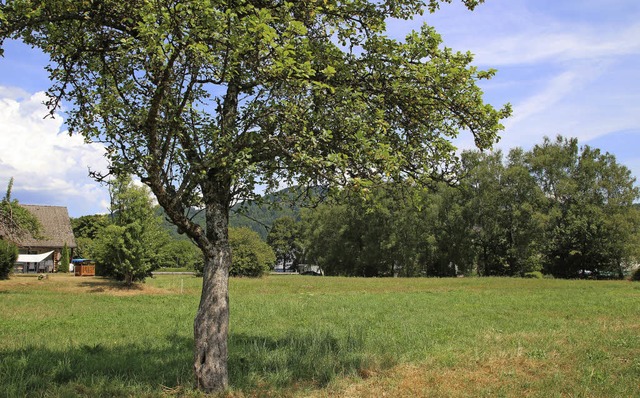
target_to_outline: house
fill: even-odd
[[[42,228],[40,240],[30,236],[23,239],[19,242],[19,257],[15,269],[15,273],[27,273],[52,272],[58,268],[61,260],[63,248],[66,244],[70,251],[70,259],[72,256],[73,249],[77,247],[68,212],[66,207],[59,206],[27,205],[19,204],[24,208],[28,210],[40,223]]]

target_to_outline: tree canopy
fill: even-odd
[[[15,244],[19,244],[26,238],[32,236],[37,238],[41,236],[42,231],[42,227],[36,217],[23,207],[20,206],[17,199],[12,199],[11,195],[13,184],[13,178],[11,178],[8,184],[6,194],[0,202],[0,239],[6,240]]]
[[[271,226],[266,241],[268,245],[272,248],[275,253],[277,264],[281,266],[283,271],[286,271],[288,267],[294,270],[302,254],[301,252],[302,248],[299,241],[299,232],[294,218],[287,216],[276,218]]]
[[[428,25],[398,41],[385,36],[386,18],[408,19],[452,0],[335,0],[287,2],[274,0],[222,1],[184,0],[133,1],[99,0],[6,0],[0,4],[0,40],[14,37],[40,49],[50,57],[50,108],[53,113],[66,100],[69,131],[106,145],[112,173],[133,173],[149,186],[170,219],[202,249],[205,260],[203,295],[195,322],[195,370],[198,387],[211,391],[227,387],[228,276],[231,260],[228,239],[228,212],[233,201],[253,197],[258,183],[270,192],[287,183],[368,189],[371,184],[396,180],[422,181],[453,178],[456,168],[455,149],[450,140],[464,130],[472,133],[478,148],[488,148],[496,141],[501,119],[510,113],[509,107],[498,110],[484,103],[476,81],[492,77],[494,70],[482,71],[471,65],[472,55],[444,48],[440,36]],[[189,211],[194,205],[206,209],[206,230],[191,221]],[[462,0],[471,10],[482,0]]]

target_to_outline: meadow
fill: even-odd
[[[230,390],[224,397],[484,397],[640,397],[640,283],[621,281],[538,280],[509,278],[375,279],[290,276],[269,276],[259,279],[231,279]],[[130,290],[106,279],[53,275],[45,280],[17,275],[0,283],[0,397],[63,397],[202,397],[192,386],[192,323],[199,300],[202,279],[183,275],[155,277]]]

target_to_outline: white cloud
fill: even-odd
[[[495,0],[481,5],[473,12],[466,12],[461,5],[446,5],[440,13],[422,18],[442,33],[445,45],[461,51],[469,50],[476,55],[474,63],[486,67],[496,67],[499,73],[491,82],[483,84],[488,97],[496,106],[511,101],[514,111],[513,116],[504,123],[506,127],[499,147],[506,150],[514,146],[529,147],[541,141],[544,135],[552,136],[559,134],[578,137],[581,142],[608,134],[614,131],[640,128],[640,75],[636,66],[640,60],[640,24],[638,20],[640,8],[631,1],[619,1],[615,3],[572,1],[555,2],[542,0]],[[396,24],[398,32],[410,28]]]
[[[582,76],[573,71],[567,71],[550,80],[546,86],[535,94],[530,96],[520,103],[514,106],[514,115],[505,123],[505,127],[508,128],[528,118],[545,110],[553,105],[573,90],[575,85],[580,83]]]
[[[639,16],[640,7],[631,7],[628,0],[620,1],[627,4],[626,11],[623,3],[616,8],[608,2],[595,1],[586,5],[584,0],[564,0],[559,3],[540,0],[493,0],[481,5],[473,12],[468,12],[461,3],[445,4],[440,11],[409,22],[391,20],[388,25],[391,35],[400,39],[412,29],[417,29],[424,22],[436,27],[437,31],[442,34],[446,46],[463,51],[469,50],[475,54],[475,63],[485,66],[498,67],[506,65],[524,65],[543,62],[553,63],[584,59],[595,59],[640,53],[640,24],[634,16]]]
[[[578,60],[600,59],[632,54],[640,54],[640,23],[619,31],[605,32],[593,26],[556,26],[544,29],[540,27],[523,28],[506,37],[485,38],[482,42],[476,41],[474,48],[476,62],[482,65],[518,65],[545,62],[557,63]]]
[[[33,194],[40,200],[46,200],[50,202],[40,204],[67,205],[71,214],[85,214],[89,212],[104,211],[105,192],[103,188],[88,177],[88,168],[95,170],[106,170],[107,165],[104,156],[104,148],[97,144],[86,145],[81,136],[70,136],[63,128],[63,118],[57,114],[55,119],[46,116],[47,110],[43,103],[46,99],[45,93],[41,92],[31,95],[19,89],[0,87],[0,167],[0,181],[7,181],[14,176],[14,196],[26,203],[20,196],[28,198]]]

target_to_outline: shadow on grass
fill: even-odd
[[[370,363],[364,348],[365,339],[363,333],[349,333],[338,337],[327,331],[317,331],[298,334],[290,334],[279,338],[244,335],[232,335],[229,341],[229,368],[232,387],[242,389],[251,389],[261,386],[279,388],[302,384],[323,387],[337,376],[357,374],[361,370],[369,367]]]
[[[137,283],[127,285],[123,282],[107,278],[102,278],[98,277],[90,280],[84,280],[78,284],[80,285],[78,286],[89,289],[89,293],[99,293],[107,291],[107,290],[112,291],[141,291],[144,289],[144,285]]]
[[[162,387],[189,386],[191,381],[192,339],[179,338],[168,336],[167,342],[155,343],[148,345],[132,344],[110,347],[101,344],[73,346],[61,351],[39,346],[34,346],[16,350],[0,350],[0,390],[10,396],[128,396],[162,391]]]
[[[165,342],[154,342],[149,346],[134,344],[109,347],[100,344],[76,346],[60,351],[38,346],[33,346],[15,350],[0,350],[0,391],[9,396],[148,396],[180,394],[192,388],[192,355],[193,339],[175,335],[168,335]],[[327,332],[315,332],[302,335],[292,335],[278,339],[274,338],[244,335],[231,335],[229,342],[229,367],[231,387],[236,390],[279,389],[301,384],[322,387],[337,375],[354,374],[366,365],[363,355],[363,340],[361,336],[349,335],[338,338]]]

